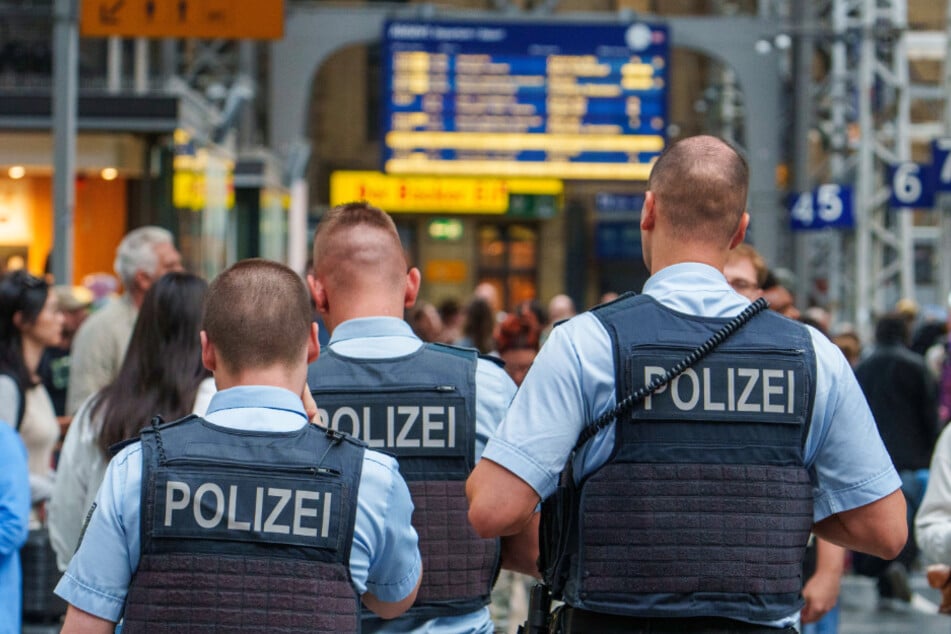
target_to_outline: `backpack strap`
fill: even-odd
[[[18,433],[21,428],[25,413],[25,395],[16,378],[11,374],[4,372],[0,372],[0,376],[9,378],[13,383],[16,389],[18,397],[18,401],[17,416],[15,428]]]

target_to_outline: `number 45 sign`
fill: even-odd
[[[936,192],[951,192],[951,138],[941,138],[932,142],[932,164],[919,164],[911,162],[898,163],[890,169],[890,178],[892,193],[889,200],[890,206],[894,208],[929,208],[934,206]]]
[[[811,192],[804,192],[794,196],[791,207],[791,230],[815,230],[827,228],[850,228],[854,226],[854,220],[851,187],[837,184],[822,184]]]

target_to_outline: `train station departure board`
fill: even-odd
[[[627,24],[493,23],[393,21],[385,23],[382,44],[384,86],[384,172],[396,174],[543,177],[592,180],[646,180],[652,161],[664,148],[666,135],[669,40],[667,26],[640,22]]]

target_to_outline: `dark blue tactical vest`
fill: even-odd
[[[220,427],[195,416],[144,430],[141,435],[143,458],[141,518],[141,558],[126,599],[124,632],[228,631],[233,632],[359,632],[359,597],[350,577],[349,564],[364,450],[363,444],[312,425],[287,433],[242,431]]]
[[[812,490],[802,455],[815,392],[815,354],[807,328],[764,310],[698,363],[647,399],[614,425],[616,442],[608,462],[581,480],[571,498],[575,509],[564,536],[566,576],[559,584],[564,600],[571,606],[596,612],[637,617],[693,617],[716,616],[763,623],[789,616],[801,608],[801,564],[812,525]],[[729,320],[678,314],[646,296],[624,298],[593,310],[614,343],[617,402],[679,362]]]
[[[468,522],[465,482],[474,465],[475,439],[475,373],[478,355],[475,351],[437,344],[426,344],[410,355],[392,358],[359,359],[340,356],[327,347],[310,367],[307,377],[323,423],[333,429],[352,434],[372,448],[395,454],[414,503],[413,524],[418,533],[424,573],[417,599],[408,614],[421,618],[467,614],[488,604],[499,561],[499,540],[481,539]]]

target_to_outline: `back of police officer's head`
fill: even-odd
[[[398,286],[407,270],[407,260],[394,222],[384,211],[363,201],[340,205],[329,210],[318,225],[314,240],[314,274],[331,284],[335,282],[350,287],[361,282],[376,283],[391,289]]]
[[[713,136],[702,135],[682,139],[670,145],[655,162],[649,178],[648,185],[674,237],[684,241],[708,241],[712,238],[729,242],[737,231],[746,208],[749,177],[748,165],[738,151],[725,141]]]
[[[307,290],[303,281],[293,270],[276,262],[260,259],[248,259],[236,263],[217,276],[210,285],[207,293],[202,328],[205,336],[214,349],[218,365],[224,364],[228,371],[237,372],[280,366],[293,369],[302,364],[306,368],[308,344],[313,322],[313,315]]]

